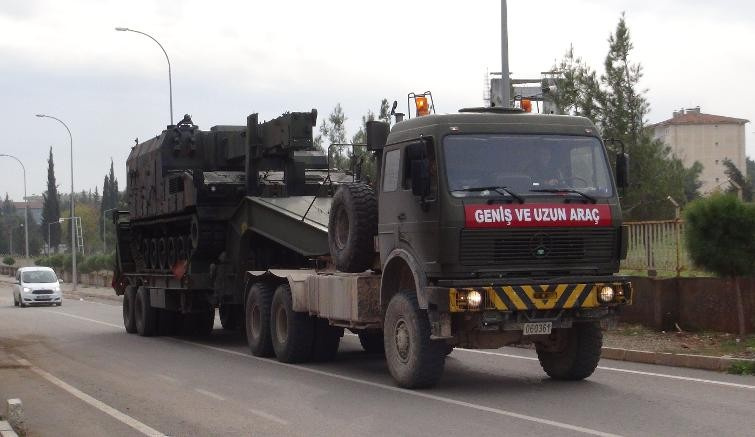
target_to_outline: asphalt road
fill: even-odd
[[[531,350],[507,348],[493,351],[455,350],[449,357],[440,385],[432,390],[410,391],[396,388],[381,357],[363,353],[355,336],[344,336],[336,362],[298,366],[252,357],[240,335],[223,331],[217,322],[215,332],[206,339],[160,337],[146,338],[126,334],[122,326],[121,309],[116,302],[66,300],[62,307],[14,309],[9,284],[0,282],[0,400],[18,397],[24,402],[28,436],[121,436],[153,434],[176,436],[246,435],[351,436],[623,435],[628,436],[755,435],[755,378],[710,372],[603,360],[593,376],[582,382],[555,382],[546,378]]]

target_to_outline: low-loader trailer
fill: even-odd
[[[292,112],[263,123],[252,113],[244,126],[217,126],[202,132],[187,116],[154,138],[133,147],[127,163],[128,210],[116,213],[117,263],[113,286],[122,299],[125,331],[145,336],[210,334],[218,308],[222,327],[244,331],[252,354],[291,363],[333,360],[345,328],[356,333],[367,352],[384,353],[390,373],[401,387],[429,387],[440,381],[446,356],[454,348],[496,348],[512,344],[534,344],[543,369],[551,378],[576,380],[588,377],[599,363],[603,326],[614,322],[621,307],[631,302],[632,284],[616,274],[628,247],[617,190],[626,184],[627,155],[618,152],[612,173],[607,150],[594,125],[583,117],[532,114],[513,109],[469,108],[454,114],[430,114],[424,97],[417,97],[417,116],[394,123],[367,122],[365,147],[374,157],[378,173],[369,182],[357,172],[333,170],[327,153],[316,148],[312,135],[317,112]]]

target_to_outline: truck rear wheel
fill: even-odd
[[[377,232],[377,218],[378,214],[377,203],[374,191],[369,185],[361,183],[347,183],[340,186],[334,195],[329,216],[328,231],[328,238],[330,253],[335,261],[337,269],[343,272],[363,272],[371,267],[375,255],[373,239]]]
[[[415,293],[411,291],[404,291],[393,296],[388,305],[384,325],[384,339],[386,359],[390,373],[400,386],[406,388],[417,388],[430,387],[436,384],[442,376],[445,362],[445,344],[439,341],[430,340],[431,328],[426,312],[420,309]]]
[[[314,331],[313,352],[312,360],[322,362],[332,361],[335,357],[337,353],[343,333],[343,328],[331,326],[326,319],[316,318],[314,321],[315,333]]]
[[[572,328],[564,330],[559,334],[566,337],[557,340],[561,347],[556,350],[549,349],[542,345],[535,345],[541,366],[548,376],[557,380],[581,380],[591,375],[596,368],[600,359],[602,344],[602,333],[599,323],[577,323]]]
[[[367,353],[374,354],[385,354],[384,336],[382,330],[364,330],[358,332],[359,341],[362,347]]]
[[[157,320],[157,310],[150,305],[149,289],[143,286],[137,288],[134,309],[136,331],[141,336],[152,336],[156,334]]]
[[[313,338],[314,324],[313,319],[308,314],[293,311],[292,297],[289,285],[285,284],[277,288],[273,297],[272,303],[270,324],[273,349],[279,361],[287,363],[296,363],[309,361],[312,357],[314,336]]]
[[[122,305],[123,305],[123,316],[124,326],[127,333],[136,333],[137,331],[136,327],[134,306],[136,297],[136,286],[130,285],[125,288]]]
[[[248,295],[245,306],[245,328],[247,339],[252,355],[260,357],[270,357],[274,354],[271,338],[271,328],[270,324],[271,314],[271,305],[273,294],[272,288],[268,285],[259,281],[251,286]]]

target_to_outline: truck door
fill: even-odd
[[[398,247],[407,249],[414,254],[427,271],[435,266],[438,252],[438,226],[439,208],[437,200],[438,186],[434,143],[429,137],[391,145],[385,147],[381,183],[379,190],[379,223],[378,230],[381,261],[385,260],[390,252]],[[429,192],[424,196],[416,195],[412,189],[412,177],[418,177],[417,169],[426,165],[429,181]],[[413,161],[425,161],[423,165],[412,164]]]

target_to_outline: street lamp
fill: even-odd
[[[0,154],[0,157],[5,156],[16,160],[21,166],[23,171],[24,189],[24,196],[25,206],[24,217],[25,239],[25,256],[28,260],[29,256],[29,251],[28,228],[28,202],[26,188],[26,176],[25,167],[19,159],[14,156],[7,154]]]
[[[170,116],[170,124],[173,125],[173,109],[172,88],[171,65],[168,55],[164,48],[155,38],[148,34],[137,30],[131,29],[124,27],[116,27],[115,29],[116,31],[131,32],[137,33],[146,36],[154,41],[160,47],[164,54],[166,58],[168,65],[169,86]]]
[[[70,211],[70,216],[75,217],[75,207],[74,205],[75,201],[74,180],[73,157],[73,149],[71,132],[68,126],[61,120],[53,116],[42,114],[36,114],[37,117],[44,118],[49,118],[55,120],[63,125],[66,129],[69,135],[71,158],[71,188]],[[73,271],[73,290],[76,290],[78,282],[76,275],[77,271],[76,252],[76,243],[75,245],[76,232],[74,222],[72,219],[71,226],[72,269]]]
[[[104,211],[103,212],[103,254],[106,254],[106,213],[117,209],[118,208],[112,208]]]

